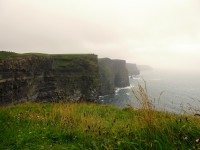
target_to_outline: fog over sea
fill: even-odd
[[[150,98],[153,102],[156,109],[158,110],[174,112],[179,114],[184,113],[183,109],[189,113],[200,113],[200,99],[200,72],[184,71],[178,71],[158,70],[154,70],[150,71],[143,71],[139,76],[133,77],[129,77],[130,82],[131,86],[130,87],[120,88],[116,89],[115,95],[111,96],[109,95],[101,97],[100,98],[101,103],[113,104],[121,108],[127,107],[127,104],[131,104],[133,106],[138,108],[139,106],[133,93],[131,88],[136,88],[138,83],[138,82],[143,83],[143,78],[146,82],[148,94]],[[162,93],[160,100],[158,100],[161,93]]]

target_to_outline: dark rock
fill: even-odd
[[[116,86],[117,87],[125,87],[130,85],[128,76],[128,72],[125,65],[126,65],[126,61],[124,60],[114,60],[107,58],[101,58],[103,59],[99,59],[98,62],[99,66],[100,80],[101,85],[100,86],[100,95],[114,94]]]
[[[27,55],[19,55],[12,57],[7,57],[0,60],[0,104],[5,104],[16,103],[26,101],[56,101],[61,100],[77,102],[82,101],[92,101],[96,100],[98,96],[99,82],[98,63],[96,55],[48,55],[31,54]]]

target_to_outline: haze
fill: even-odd
[[[99,55],[99,57],[106,57],[124,59],[131,63],[144,64],[150,65],[155,68],[200,70],[199,66],[200,62],[200,0],[0,0],[0,50],[12,51],[22,53],[30,52],[51,53],[94,53]]]

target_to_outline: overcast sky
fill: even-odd
[[[22,53],[30,52],[53,53],[94,53],[99,55],[99,57],[107,57],[127,60],[129,62],[140,64],[148,64],[155,68],[188,69],[200,69],[200,0],[0,0],[0,50],[7,50]]]

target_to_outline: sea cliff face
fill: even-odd
[[[61,96],[57,99],[69,99],[76,102],[77,101],[93,101],[97,100],[98,96],[99,84],[98,62],[97,55],[92,54],[90,55],[57,55],[53,56],[55,63],[55,68],[53,73],[55,76],[57,91],[58,95]]]
[[[98,60],[99,67],[100,81],[100,95],[102,95],[113,94],[115,90],[116,87],[123,87],[128,86],[130,85],[128,76],[128,72],[126,68],[126,61],[124,60],[114,60],[107,58],[103,58]]]
[[[23,101],[50,101],[65,100],[74,102],[83,101],[93,101],[97,99],[98,95],[99,86],[99,82],[98,63],[96,55],[52,55],[29,54],[25,55],[18,55],[11,57],[0,58],[0,104],[17,103]]]
[[[68,102],[93,101],[98,100],[98,96],[101,95],[114,94],[116,87],[122,87],[129,86],[128,72],[126,68],[126,64],[125,60],[113,60],[108,58],[100,59],[97,58],[97,55],[90,54],[86,55],[62,55],[32,54],[18,54],[14,53],[0,52],[0,104],[7,104],[23,102],[30,101],[46,101],[50,102],[55,101],[62,101],[64,100]]]
[[[140,74],[140,70],[138,68],[136,64],[128,63],[126,63],[126,67],[128,71],[129,75],[139,75]]]
[[[0,60],[0,77],[1,75],[0,82],[0,103],[9,103],[23,101],[31,101],[35,100],[40,96],[41,92],[42,85],[44,84],[46,78],[51,72],[53,68],[53,59],[49,57],[37,56],[25,56],[21,57],[17,56],[15,57],[11,57],[3,59]]]

